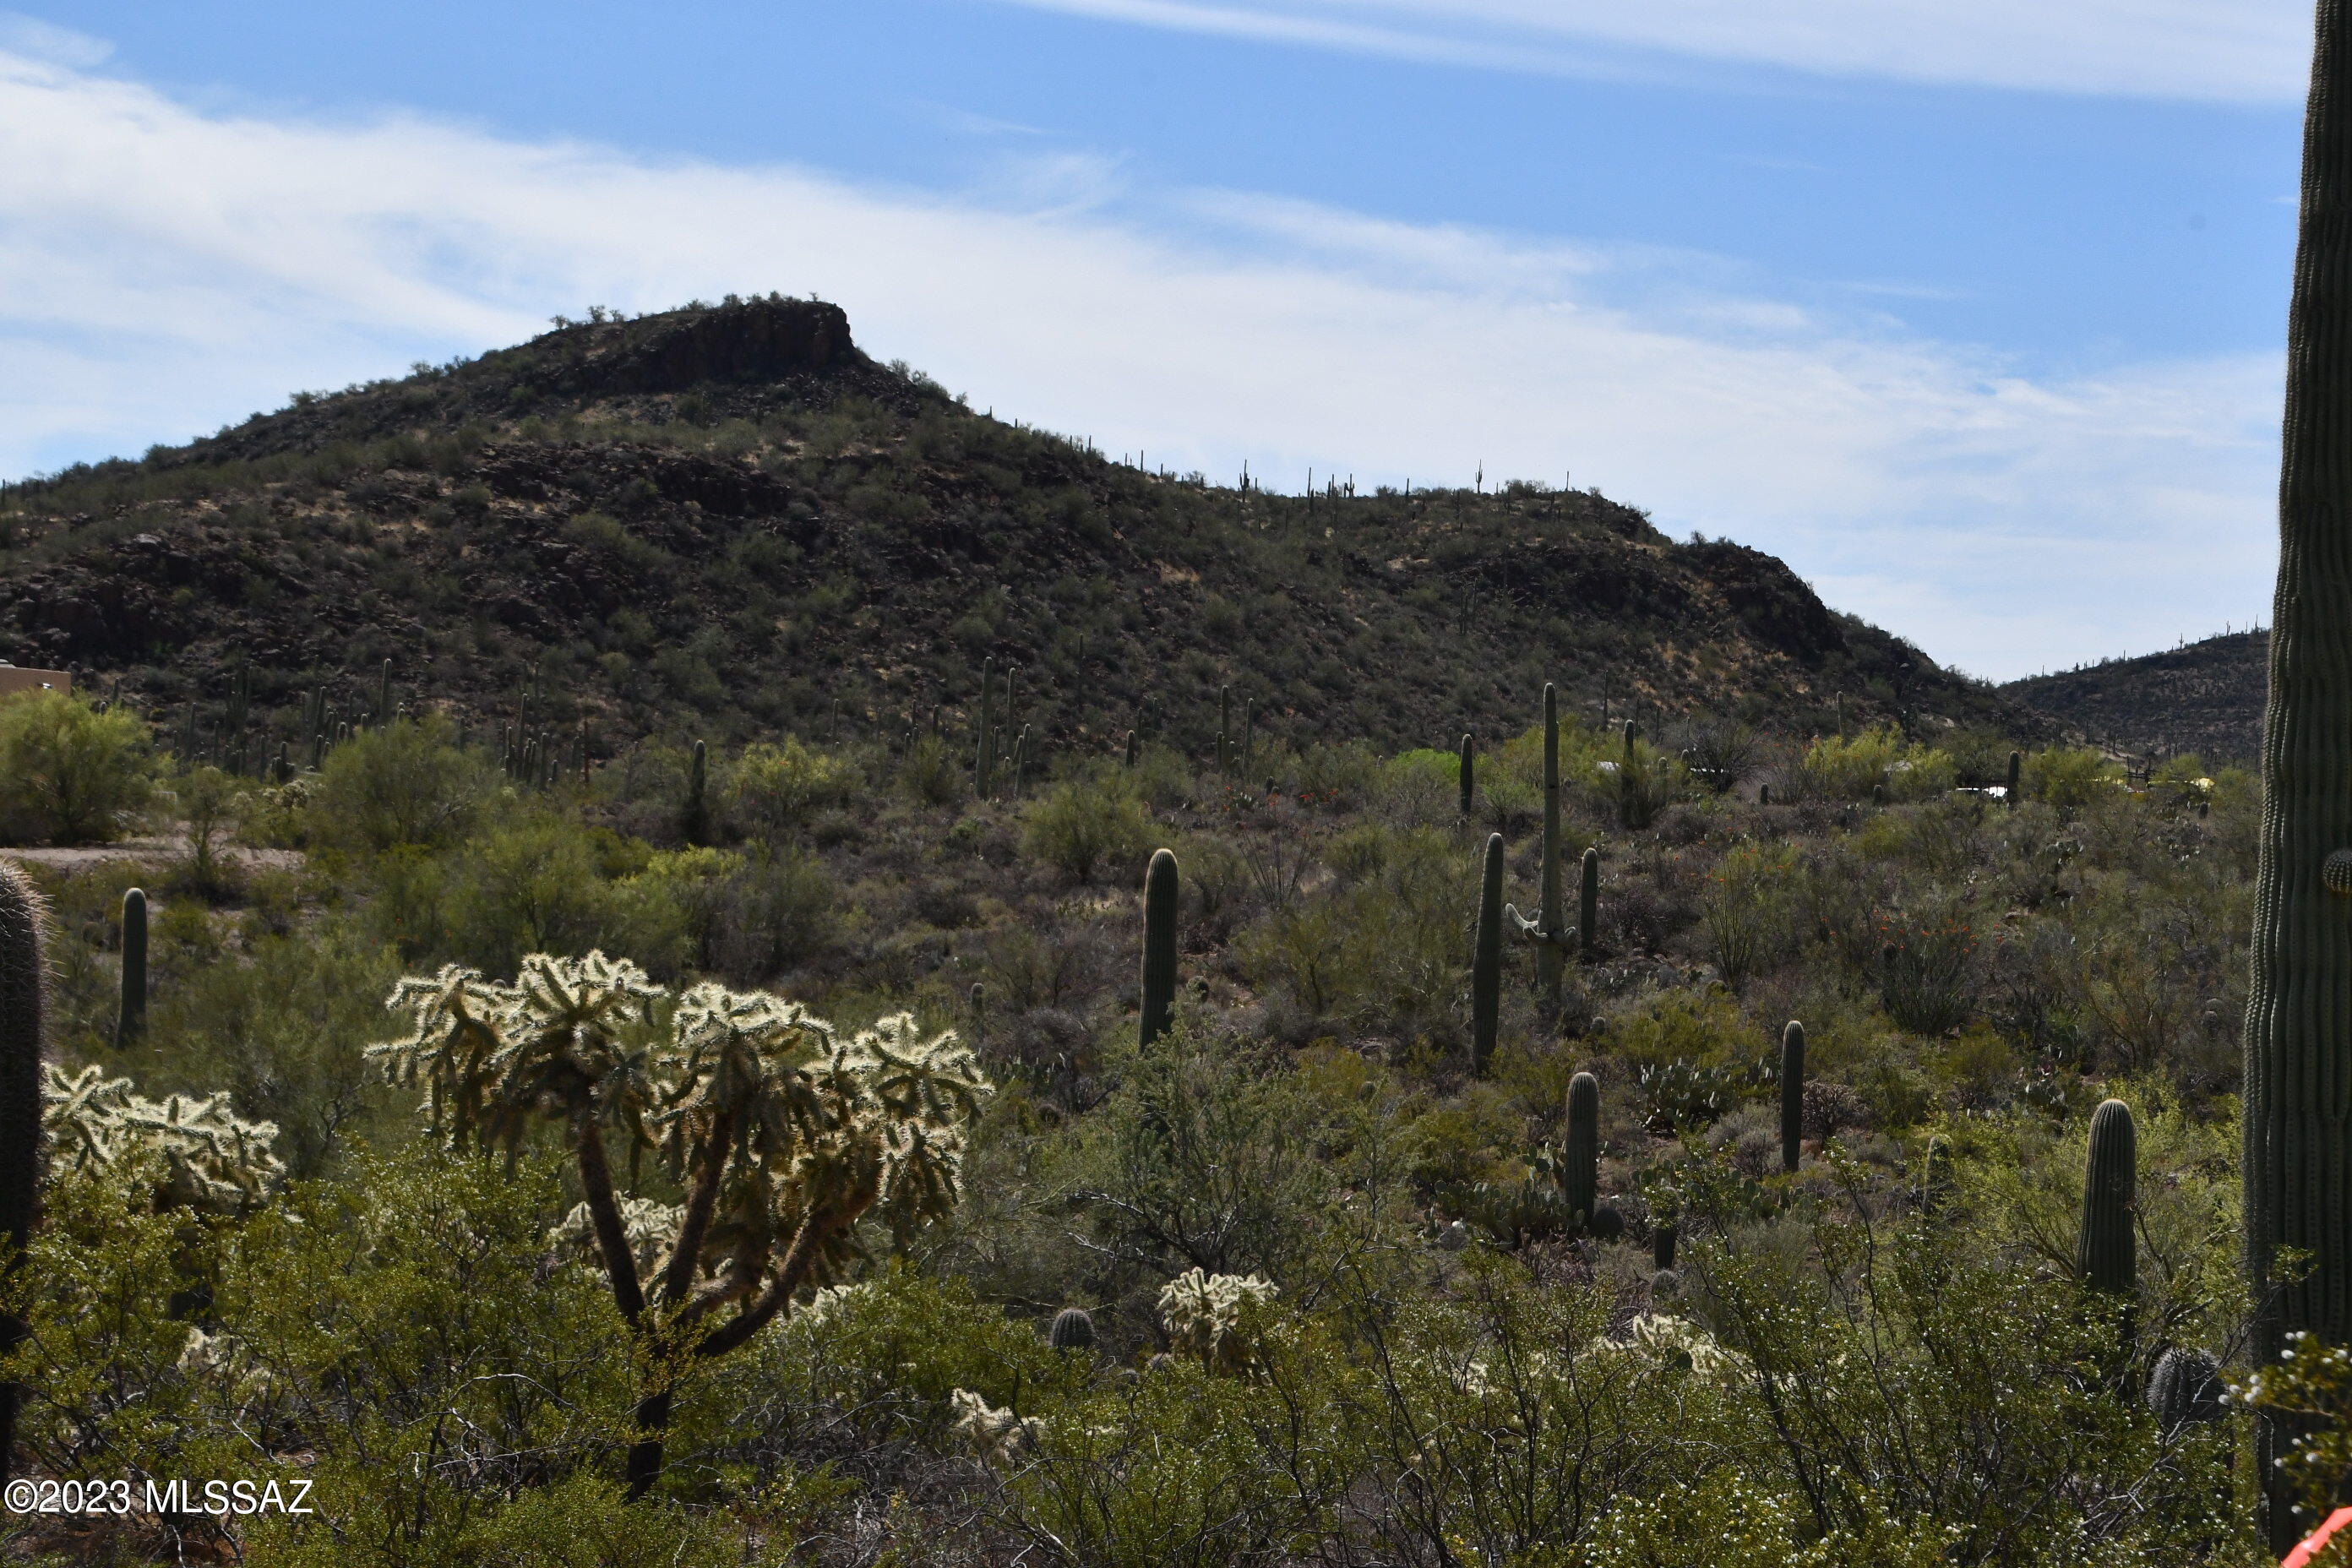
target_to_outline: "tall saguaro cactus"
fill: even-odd
[[[1561,1004],[1566,937],[1562,930],[1563,893],[1560,857],[1561,848],[1558,705],[1556,686],[1547,682],[1543,693],[1544,758],[1543,764],[1543,820],[1538,918],[1529,921],[1513,907],[1508,911],[1521,934],[1536,946],[1538,986],[1555,1020]]]
[[[15,866],[0,861],[0,1236],[12,1258],[21,1258],[37,1215],[38,1182],[42,1168],[42,1058],[46,1001],[45,910],[37,894]],[[14,1384],[0,1384],[0,1480],[8,1475],[21,1390]],[[13,1317],[0,1315],[0,1353],[15,1349],[26,1334],[26,1324]]]
[[[994,658],[991,657],[983,660],[980,706],[979,731],[976,743],[974,785],[976,795],[984,800],[992,795],[994,738]]]
[[[1589,962],[1593,956],[1597,946],[1600,858],[1597,847],[1588,847],[1583,853],[1580,865],[1580,913],[1578,938],[1580,957]]]
[[[1784,1171],[1796,1172],[1801,1163],[1805,1079],[1806,1036],[1802,1023],[1791,1019],[1784,1028],[1780,1071],[1781,1160]]]
[[[121,963],[119,1012],[115,1034],[115,1045],[120,1048],[134,1044],[143,1030],[147,1002],[147,899],[142,889],[133,887],[123,893],[121,907]]]
[[[2137,1288],[2137,1262],[2135,1224],[2137,1163],[2135,1122],[2126,1104],[2110,1098],[2096,1108],[2092,1121],[2078,1247],[2078,1267],[2085,1282],[2098,1289],[2124,1297]]]
[[[1571,1079],[1567,1099],[1567,1130],[1560,1173],[1567,1205],[1580,1225],[1591,1226],[1597,1204],[1597,1166],[1599,1148],[1599,1084],[1591,1072],[1580,1072]]]
[[[1485,850],[1480,900],[1477,913],[1472,974],[1473,1073],[1483,1078],[1496,1042],[1499,1020],[1505,844],[1501,833],[1490,834]]]
[[[1473,815],[1475,793],[1474,736],[1465,731],[1460,740],[1458,757],[1459,813],[1465,820]]]
[[[1158,848],[1148,866],[1143,899],[1144,930],[1141,972],[1140,1043],[1147,1047],[1168,1030],[1171,1021],[1176,977],[1177,935],[1176,931],[1180,881],[1178,863],[1171,849]]]
[[[2338,1345],[2352,1342],[2352,0],[2319,0],[2304,141],[2299,231],[2289,321],[2280,500],[2280,552],[2273,614],[2263,761],[2263,807],[2244,1041],[2243,1179],[2246,1262],[2256,1309],[2252,1348],[2258,1360],[2276,1359],[2289,1332],[2308,1331]],[[2283,1549],[2296,1538],[2295,1515],[2273,1463],[2284,1434],[2267,1422],[2259,1437],[2271,1542]],[[2307,1254],[2310,1267],[2294,1278],[2273,1278],[2273,1261],[2283,1247]]]

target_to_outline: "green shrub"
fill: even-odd
[[[1086,777],[1063,783],[1027,805],[1023,812],[1024,845],[1030,854],[1077,881],[1091,882],[1099,869],[1118,874],[1137,870],[1155,846],[1151,815],[1123,770],[1101,768]]]
[[[156,769],[146,725],[126,708],[112,705],[101,712],[83,697],[44,689],[0,702],[0,830],[13,842],[74,844],[111,840],[125,831],[151,799]]]
[[[846,804],[863,788],[863,776],[854,763],[835,753],[809,747],[796,736],[787,736],[781,743],[753,742],[726,767],[723,788],[730,819],[747,833],[780,841],[803,829],[817,812]]]
[[[375,855],[404,845],[440,848],[462,837],[479,819],[495,790],[491,771],[478,757],[458,749],[451,725],[436,714],[360,732],[329,751],[305,807],[306,832],[312,842],[356,855]]]
[[[2107,796],[2119,786],[2118,775],[2100,752],[2084,748],[2053,747],[2029,753],[2024,760],[2022,787],[2027,798],[2043,801],[2063,812],[2073,812]]]

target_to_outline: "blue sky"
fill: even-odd
[[[2276,411],[2308,11],[2279,1],[1660,0],[1636,8],[1582,0],[876,0],[858,5],[33,5],[0,17],[0,476],[187,437],[284,397],[506,342],[594,301],[637,309],[771,288],[841,299],[868,351],[925,367],[981,405],[1211,472],[1460,482],[1475,470],[1596,484],[1675,531],[1727,534],[1786,556],[1828,596],[1978,673],[2006,677],[2246,624],[2267,605]]]

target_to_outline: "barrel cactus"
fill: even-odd
[[[2131,1112],[2122,1101],[2110,1099],[2098,1105],[2092,1121],[2078,1247],[2078,1268],[2083,1279],[2095,1289],[2127,1297],[2136,1288],[2136,1134]]]
[[[2165,1436],[2172,1436],[2188,1425],[2218,1422],[2224,1416],[2223,1390],[2217,1360],[2202,1351],[2173,1346],[2159,1355],[2147,1388],[2147,1401]]]
[[[1800,1166],[1803,1129],[1806,1037],[1802,1023],[1791,1019],[1784,1028],[1780,1072],[1781,1160],[1784,1171],[1795,1172]]]
[[[135,1043],[142,1033],[147,1004],[147,900],[142,889],[131,888],[123,894],[121,907],[121,963],[118,1016],[114,1042],[119,1049]]]
[[[47,1001],[46,908],[36,890],[15,865],[0,860],[0,1241],[5,1241],[12,1268],[29,1242],[37,1214],[39,1183],[43,1172],[44,1035]],[[22,1391],[15,1384],[0,1384],[0,1479],[10,1474],[14,1436]],[[26,1324],[13,1316],[0,1316],[0,1353],[13,1350],[27,1332]]]
[[[1054,1351],[1075,1352],[1092,1350],[1097,1342],[1096,1330],[1091,1315],[1080,1308],[1066,1308],[1055,1315],[1051,1323],[1048,1335],[1048,1344]]]
[[[1504,839],[1499,833],[1490,835],[1486,847],[1472,968],[1472,1062],[1474,1075],[1484,1076],[1497,1040],[1499,1018],[1503,909]]]
[[[1148,867],[1143,899],[1144,932],[1141,973],[1139,1041],[1146,1047],[1170,1028],[1176,977],[1178,904],[1180,887],[1179,866],[1171,851],[1162,847],[1154,853]]]

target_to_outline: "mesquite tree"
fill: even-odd
[[[856,1227],[871,1212],[902,1235],[949,1212],[957,1199],[965,1125],[991,1087],[952,1032],[923,1038],[910,1015],[896,1015],[847,1040],[796,1002],[703,984],[672,994],[631,964],[593,952],[583,959],[532,954],[510,984],[456,966],[399,982],[388,1004],[415,1023],[409,1036],[370,1049],[394,1080],[425,1087],[425,1112],[457,1148],[514,1150],[535,1122],[562,1125],[572,1150],[583,1199],[562,1230],[592,1239],[622,1315],[641,1343],[636,1436],[625,1467],[631,1496],[642,1495],[659,1476],[673,1392],[685,1367],[739,1349],[800,1295],[838,1279],[857,1250]],[[671,1206],[618,1192],[610,1159],[617,1142],[634,1175],[646,1153],[665,1160],[686,1201]]]
[[[2319,0],[2305,135],[2299,232],[2290,316],[2280,496],[2280,554],[2269,653],[2269,690],[2262,767],[2264,801],[2244,1047],[2244,1183],[2246,1260],[2256,1305],[2255,1354],[2274,1360],[2289,1332],[2307,1331],[2340,1345],[2352,1341],[2352,21],[2346,0]],[[2273,1544],[2292,1543],[2297,1526],[2270,1460],[2284,1435],[2268,1422],[2260,1440],[2270,1489],[2269,1533]],[[2273,1267],[2283,1247],[2306,1254],[2309,1268],[2288,1278]]]

